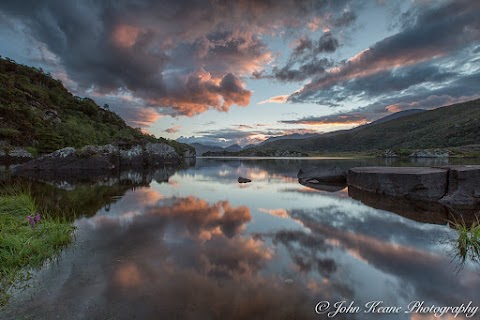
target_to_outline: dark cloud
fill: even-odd
[[[322,34],[322,35],[318,41],[312,41],[309,37],[299,39],[298,44],[293,50],[293,57],[298,58],[307,53],[316,55],[321,53],[328,52],[330,53],[336,51],[339,46],[339,41],[329,32]]]
[[[283,81],[302,81],[311,77],[325,72],[327,67],[332,67],[335,63],[330,59],[322,56],[322,54],[331,53],[335,52],[340,46],[338,39],[333,36],[331,32],[324,32],[316,42],[308,37],[303,37],[299,39],[297,44],[284,67],[273,67],[271,73],[265,71],[253,73],[253,76],[257,78],[268,78]]]
[[[21,25],[32,38],[44,44],[49,51],[55,55],[68,76],[78,84],[79,91],[90,90],[99,94],[114,93],[121,89],[129,91],[137,98],[143,99],[148,106],[161,107],[174,113],[191,116],[209,109],[228,111],[232,105],[247,106],[252,92],[245,88],[240,79],[262,69],[274,57],[261,38],[265,34],[279,34],[288,29],[289,34],[306,29],[308,22],[314,19],[320,19],[327,25],[343,25],[351,20],[345,16],[346,9],[352,5],[350,0],[279,0],[202,1],[194,0],[164,1],[146,0],[142,1],[128,0],[113,2],[108,0],[83,2],[54,0],[40,1],[15,1],[7,0],[0,3],[0,12],[16,25]],[[332,50],[336,43],[333,39],[325,39],[323,50]],[[276,29],[280,24],[284,30]]]
[[[465,0],[443,2],[434,5],[415,7],[401,19],[408,19],[409,23],[403,23],[404,29],[398,33],[382,40],[348,60],[327,71],[321,69],[316,75],[309,77],[313,80],[288,98],[292,102],[312,102],[335,105],[348,99],[356,98],[361,99],[365,98],[378,100],[390,98],[389,93],[401,96],[414,94],[404,90],[419,91],[421,86],[426,87],[437,95],[450,95],[451,80],[461,81],[469,85],[452,96],[456,98],[467,95],[474,83],[467,80],[472,74],[477,72],[476,68],[464,69],[461,74],[457,72],[464,61],[471,61],[474,53],[468,47],[480,41],[480,23],[477,17],[480,10],[480,3]]]

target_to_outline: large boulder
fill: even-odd
[[[323,167],[317,166],[319,167],[309,167],[300,169],[297,175],[299,182],[303,184],[307,183],[314,184],[332,184],[345,184],[347,179],[347,170],[343,168],[337,166]]]
[[[416,200],[437,201],[441,199],[446,193],[448,185],[448,169],[442,168],[410,167],[357,167],[349,170],[347,182],[349,186],[352,186],[364,191],[372,192],[377,194]]]
[[[152,166],[157,166],[166,162],[176,162],[179,160],[179,156],[176,152],[174,148],[164,143],[146,143],[144,151],[144,161],[147,165]]]
[[[464,165],[462,166],[449,166],[448,183],[448,188],[447,193],[441,200],[442,203],[453,205],[463,205],[472,206],[480,205],[480,165]]]

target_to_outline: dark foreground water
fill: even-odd
[[[299,168],[307,164],[351,166],[374,164],[407,165],[373,160],[230,160],[198,159],[194,167],[177,171],[167,169],[145,176],[129,173],[131,182],[104,179],[96,184],[64,182],[33,184],[32,191],[44,206],[74,209],[79,216],[75,243],[63,252],[59,258],[34,274],[27,288],[16,291],[7,307],[0,312],[0,319],[327,319],[329,313],[317,314],[329,302],[329,312],[336,312],[335,302],[345,301],[344,307],[331,319],[437,319],[433,313],[441,314],[441,309],[425,309],[432,306],[441,307],[480,306],[480,268],[470,260],[461,267],[455,253],[455,232],[447,226],[445,213],[430,213],[429,223],[407,208],[399,208],[399,214],[371,207],[349,197],[347,188],[332,192],[313,189],[299,184],[296,177]],[[371,314],[365,304],[372,301],[383,301],[380,306],[397,307],[394,314]],[[458,316],[444,315],[439,319],[465,319],[476,311],[472,308],[460,312]],[[254,182],[247,184],[237,184],[237,176],[250,177]],[[416,163],[415,165],[442,165],[446,163]],[[480,310],[472,318],[480,318]]]

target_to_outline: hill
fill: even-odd
[[[296,133],[294,134],[293,134],[278,136],[271,137],[260,143],[259,146],[264,145],[270,142],[282,140],[292,139],[291,140],[311,138],[312,137],[320,135],[321,134],[316,134],[310,133],[302,134]]]
[[[387,116],[374,121],[366,125],[367,126],[375,125],[389,121],[397,119],[415,114],[426,112],[426,110],[422,109],[409,109],[411,110],[406,110],[397,112]]]
[[[330,134],[298,140],[287,139],[266,143],[259,148],[275,150],[282,149],[310,152],[320,152],[324,153],[335,152],[370,151],[388,149],[412,149],[449,148],[476,144],[480,144],[480,99],[423,112],[418,112],[395,119],[339,132],[335,134]]]
[[[81,98],[73,95],[57,80],[39,69],[18,64],[9,59],[0,58],[0,147],[7,148],[18,146],[23,147],[34,154],[51,152],[64,147],[81,147],[87,145],[102,145],[114,142],[137,142],[141,141],[162,142],[169,144],[180,154],[187,150],[194,150],[190,146],[173,141],[145,134],[127,125],[123,119],[116,114],[108,110],[108,106],[100,107],[90,98]]]
[[[214,146],[206,145],[199,143],[191,143],[190,146],[194,147],[196,151],[196,154],[201,156],[203,153],[211,151],[212,152],[220,152],[224,150],[224,148],[218,146]]]

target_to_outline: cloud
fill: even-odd
[[[168,133],[175,133],[179,131],[181,127],[182,126],[176,126],[168,128],[165,131]]]
[[[257,78],[265,78],[274,79],[282,81],[302,81],[318,74],[326,72],[326,68],[333,66],[333,62],[330,58],[321,57],[322,54],[331,53],[335,52],[340,46],[339,40],[333,36],[330,31],[326,31],[321,35],[319,39],[315,41],[310,39],[308,36],[299,38],[296,45],[288,59],[286,64],[282,67],[274,66],[270,73],[264,70],[252,74]]]
[[[259,102],[258,104],[276,103],[285,103],[287,100],[289,96],[290,95],[278,95],[280,96],[275,96],[263,101]]]
[[[348,113],[341,113],[330,115],[318,117],[307,117],[295,120],[285,120],[281,121],[282,123],[291,124],[321,125],[333,125],[356,124],[362,124],[371,120],[367,118],[365,114],[360,112],[352,112]]]
[[[195,238],[207,239],[211,239],[214,234],[221,234],[231,238],[243,229],[245,224],[251,220],[251,215],[249,209],[244,206],[234,208],[226,201],[216,203],[212,205],[205,201],[194,197],[186,197],[188,198],[170,199],[165,200],[166,202],[147,211],[147,213],[153,215],[161,217],[171,224],[174,225],[178,224],[187,231],[189,235]]]
[[[321,20],[323,25],[333,26],[345,19],[344,15],[352,5],[351,1],[312,0],[218,1],[207,1],[183,0],[174,2],[146,0],[141,2],[130,0],[114,3],[108,1],[82,2],[53,0],[45,1],[17,1],[8,0],[0,2],[0,12],[16,26],[20,26],[31,38],[45,45],[46,50],[54,56],[66,73],[78,86],[79,92],[90,90],[100,95],[111,94],[121,89],[144,101],[144,105],[159,108],[162,113],[192,116],[211,109],[227,112],[232,105],[245,106],[249,104],[252,93],[240,80],[263,68],[276,58],[263,40],[264,36],[287,37],[306,29],[308,22],[315,18]],[[330,50],[330,42],[325,42],[325,50]]]
[[[302,102],[313,102],[330,105],[336,105],[348,99],[374,99],[380,101],[392,93],[398,96],[403,96],[423,88],[448,92],[452,79],[466,78],[479,71],[475,67],[466,69],[462,63],[471,62],[475,50],[469,48],[480,41],[480,23],[477,16],[480,11],[480,3],[464,1],[449,1],[427,6],[416,6],[406,15],[411,23],[406,23],[401,31],[376,43],[367,49],[327,70],[319,69],[316,74],[309,74],[312,81],[289,97],[289,101]],[[473,82],[454,96],[465,95],[465,92],[471,90]]]

